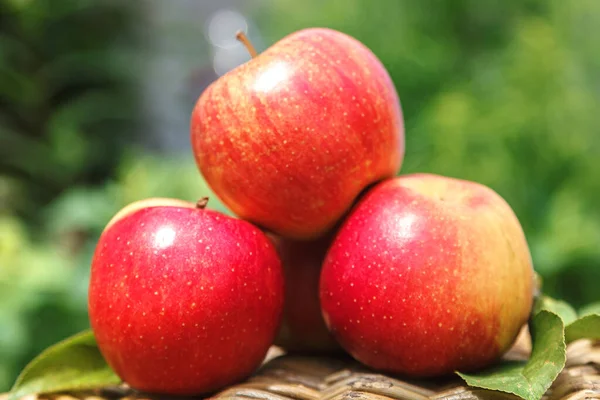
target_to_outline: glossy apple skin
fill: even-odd
[[[520,223],[508,204],[494,191],[477,183],[427,174],[414,174],[387,180],[370,189],[352,211],[338,233],[324,262],[320,286],[320,295],[326,322],[340,344],[358,360],[375,369],[417,377],[435,376],[478,369],[495,361],[507,350],[528,318],[532,306],[534,274],[529,250]]]
[[[330,354],[343,352],[341,348],[329,332],[323,319],[319,297],[319,283],[322,264],[333,237],[331,233],[317,239],[309,241],[298,241],[270,235],[274,243],[282,262],[284,273],[286,290],[282,323],[274,344],[282,347],[291,353],[314,354]]]
[[[208,393],[240,380],[251,374],[261,362],[275,337],[283,307],[284,283],[280,261],[273,245],[261,231],[249,223],[229,217],[214,211],[192,207],[155,205],[151,207],[132,208],[132,212],[111,223],[101,236],[93,258],[89,291],[89,311],[90,321],[100,349],[109,364],[124,381],[140,391],[178,395]]]
[[[298,239],[316,238],[329,230],[351,206],[360,192],[371,183],[396,174],[400,169],[404,154],[404,126],[398,96],[386,69],[371,51],[358,41],[342,33],[330,29],[312,28],[299,31],[284,38],[255,58],[216,80],[201,95],[191,115],[191,142],[197,165],[210,186],[228,207],[238,215],[282,236]]]

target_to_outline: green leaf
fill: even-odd
[[[563,301],[554,299],[550,297],[546,296],[540,296],[535,302],[533,311],[533,315],[535,315],[542,310],[546,310],[551,312],[555,314],[561,318],[565,326],[569,324],[577,319],[577,314],[575,310],[567,303]]]
[[[580,318],[591,314],[600,314],[600,302],[596,302],[598,303],[592,303],[587,305],[583,307],[579,310],[578,314]]]
[[[121,383],[119,379],[106,363],[97,346],[92,332],[88,330],[64,340],[46,349],[28,364],[18,377],[11,391],[9,400],[15,400],[27,395],[37,393],[46,393],[71,390],[86,389]]]
[[[565,333],[566,341],[571,342],[578,339],[600,339],[600,314],[588,314],[566,326]]]
[[[457,373],[471,386],[511,393],[516,395],[526,400],[539,400],[546,391],[563,368],[566,361],[566,348],[564,338],[564,326],[560,317],[551,311],[541,309],[533,318],[530,326],[532,333],[533,348],[531,358],[526,362],[504,362],[489,369],[475,374],[469,374]]]

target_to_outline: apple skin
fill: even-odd
[[[100,237],[92,262],[88,304],[90,320],[99,348],[109,364],[122,379],[133,387],[144,392],[183,395],[207,393],[244,379],[259,366],[275,337],[283,310],[284,282],[280,260],[272,243],[261,231],[250,223],[173,199],[155,199],[130,206],[116,219],[111,221]]]
[[[191,114],[191,142],[197,165],[210,187],[231,210],[241,217],[282,236],[297,239],[314,239],[330,230],[351,206],[361,191],[371,183],[398,174],[404,155],[404,126],[398,95],[385,68],[373,53],[356,39],[337,31],[321,28],[310,28],[290,34],[253,59],[217,79],[200,96]]]
[[[485,367],[499,358],[512,344],[531,311],[534,288],[534,274],[529,249],[519,221],[508,204],[493,190],[477,183],[429,174],[413,174],[387,180],[370,189],[350,213],[333,242],[324,262],[320,285],[320,296],[326,323],[340,344],[359,361],[375,369],[414,377],[445,376],[456,370],[470,371]]]
[[[309,241],[300,241],[283,238],[275,235],[268,235],[274,243],[282,262],[284,272],[286,289],[282,322],[277,336],[274,343],[291,353],[316,354],[330,354],[339,353],[343,351],[329,332],[322,316],[319,295],[319,283],[322,264],[333,237],[331,233],[317,239]]]

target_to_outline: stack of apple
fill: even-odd
[[[310,353],[343,351],[375,369],[405,376],[428,377],[481,368],[494,362],[508,349],[531,311],[534,272],[522,228],[508,204],[495,192],[481,184],[430,174],[398,175],[404,154],[404,125],[398,97],[386,69],[369,49],[349,36],[329,29],[308,29],[291,34],[260,55],[215,81],[200,97],[191,116],[192,148],[199,168],[212,190],[240,219],[206,208],[206,198],[194,204],[174,199],[149,199],[127,206],[111,220],[101,236],[92,263],[89,302],[90,321],[103,356],[124,381],[142,391],[173,394],[206,394],[252,375],[274,342],[291,351]]]

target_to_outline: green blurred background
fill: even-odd
[[[0,392],[7,390],[24,364],[45,347],[87,326],[86,296],[89,265],[96,239],[111,215],[129,202],[151,196],[172,196],[193,200],[210,193],[194,166],[188,142],[189,113],[198,95],[214,78],[249,58],[245,50],[233,39],[236,29],[245,29],[260,51],[291,31],[310,26],[327,26],[351,34],[369,46],[386,65],[400,93],[406,122],[407,152],[402,173],[428,171],[478,181],[494,188],[510,202],[524,226],[538,272],[544,277],[544,291],[580,306],[600,299],[600,46],[600,0],[448,0],[444,1],[348,0],[173,1],[147,0],[139,2],[75,0],[0,0]],[[211,206],[225,210],[213,197]]]

